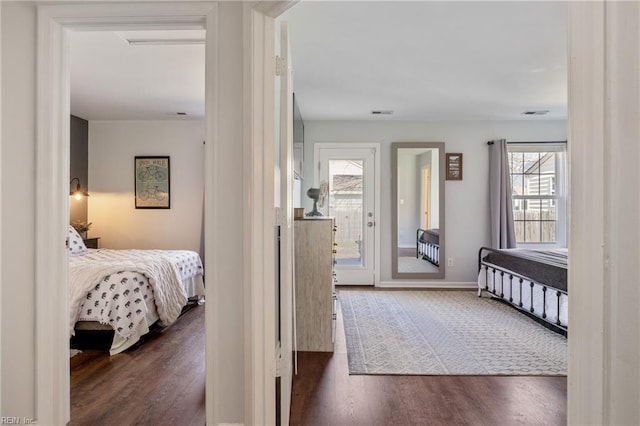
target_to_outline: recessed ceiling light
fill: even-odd
[[[526,111],[521,114],[523,115],[545,115],[550,112],[548,111],[550,110],[533,110],[529,111]]]
[[[392,110],[372,110],[371,113],[373,115],[391,115],[395,112]]]

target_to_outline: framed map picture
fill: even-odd
[[[170,156],[135,156],[135,209],[170,209]]]
[[[463,153],[446,153],[446,180],[462,180],[463,172]]]

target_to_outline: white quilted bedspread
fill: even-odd
[[[181,278],[203,273],[200,260],[196,253],[185,251],[143,250],[117,250],[101,249],[91,250],[78,256],[70,256],[69,271],[70,290],[69,294],[70,330],[71,336],[80,312],[80,306],[84,303],[91,303],[101,311],[102,322],[113,326],[116,332],[126,337],[137,321],[137,317],[142,317],[146,312],[142,302],[139,285],[131,277],[130,272],[135,272],[143,275],[147,278],[152,290],[159,318],[164,325],[169,325],[176,320],[187,300],[187,296],[181,284]],[[94,291],[93,301],[86,300],[88,292],[98,289],[101,291]],[[197,262],[185,261],[194,255]]]

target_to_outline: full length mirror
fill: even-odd
[[[445,232],[444,197],[444,173],[445,163],[444,142],[398,142],[392,144],[392,188],[391,192],[392,214],[392,277],[399,279],[425,279],[444,278],[445,274],[444,262],[445,256],[444,238]]]

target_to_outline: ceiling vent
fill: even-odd
[[[548,111],[550,110],[534,110],[530,111],[526,111],[521,114],[523,115],[545,115],[550,112]]]
[[[371,113],[373,115],[391,115],[395,112],[392,110],[372,110]]]

